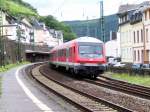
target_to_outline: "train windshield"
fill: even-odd
[[[80,57],[87,58],[101,58],[102,56],[102,45],[98,45],[100,44],[96,45],[79,45],[79,53]]]

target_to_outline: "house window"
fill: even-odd
[[[141,28],[141,42],[143,42],[143,30]]]
[[[138,61],[140,61],[140,51],[138,49]]]
[[[142,50],[141,54],[142,64],[144,61],[144,50]]]
[[[139,43],[139,31],[137,31],[137,43]]]
[[[127,21],[127,14],[125,17],[125,21]]]
[[[146,42],[148,42],[148,29],[146,29]]]
[[[147,20],[147,11],[145,11],[145,20]]]
[[[149,20],[150,18],[150,10],[148,11],[149,13]]]
[[[149,50],[146,50],[146,61],[149,61]]]
[[[133,36],[134,34],[134,44],[136,42],[135,35],[135,30]]]
[[[134,61],[136,61],[136,51],[134,51]]]

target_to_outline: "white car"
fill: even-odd
[[[115,64],[114,67],[124,67],[126,65],[121,63],[121,62],[119,62]]]

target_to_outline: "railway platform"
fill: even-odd
[[[41,91],[42,90],[36,87],[38,85],[34,84],[33,83],[33,82],[27,78],[23,72],[21,72],[21,68],[24,68],[22,67],[20,68],[16,68],[12,69],[5,73],[3,73],[1,74],[2,78],[2,94],[0,98],[0,112],[69,112],[78,111],[73,109],[70,104],[65,104],[67,103],[63,100],[58,98],[58,97],[51,93],[46,93],[46,89],[45,92]],[[68,106],[69,108],[69,109],[67,108]]]

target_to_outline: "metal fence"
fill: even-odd
[[[134,69],[127,67],[107,67],[107,70],[105,71],[110,71],[110,72],[122,74],[122,73],[126,73],[132,75],[150,75],[150,69],[142,68],[138,69]]]

